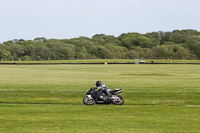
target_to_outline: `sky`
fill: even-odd
[[[77,38],[81,36],[88,37],[90,38],[96,34],[100,34],[113,35],[117,37],[123,33],[136,32],[143,34],[151,32],[180,30],[187,29],[192,29],[200,31],[200,0],[0,0],[0,43],[11,40],[16,39],[33,40],[37,37],[44,37],[48,39],[64,39]]]

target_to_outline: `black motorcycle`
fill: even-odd
[[[106,91],[102,89],[96,90],[97,89],[96,87],[92,87],[86,94],[86,95],[83,99],[83,103],[86,105],[93,105],[94,103],[99,104],[111,104],[111,103],[115,105],[122,105],[124,102],[124,98],[120,95],[115,95],[120,93],[123,92],[122,89],[115,89],[112,91],[110,91],[110,94],[113,96],[110,96],[110,97],[105,94],[107,92],[103,92]]]

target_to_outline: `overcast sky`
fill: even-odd
[[[172,31],[178,29],[180,30],[185,29],[194,29],[200,31],[200,0],[0,0],[0,43],[10,40],[19,39],[32,40],[37,37],[44,37],[48,39],[54,38],[55,39],[67,39],[81,37],[79,36],[91,37],[96,34],[102,34],[118,36],[123,33],[136,32],[144,34],[149,32],[158,31]]]

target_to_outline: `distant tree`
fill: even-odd
[[[126,54],[126,59],[134,59],[139,58],[139,57],[138,53],[134,50],[129,50],[131,51],[127,51]]]
[[[141,35],[142,36],[138,36],[138,42],[137,42],[139,47],[144,48],[151,48],[152,46],[152,42],[150,41],[151,40],[146,37]]]
[[[14,43],[13,40],[8,40],[10,41],[3,42],[3,44],[8,45],[9,44],[13,44]]]
[[[4,60],[9,61],[13,60],[13,57],[10,52],[6,50],[1,50],[0,48],[0,60]]]
[[[147,59],[156,59],[157,58],[157,54],[156,51],[153,51],[153,49],[147,49],[144,55],[144,58]],[[155,49],[155,47],[153,48]]]
[[[23,56],[24,52],[24,48],[17,44],[8,44],[7,46],[7,50],[10,52],[14,59],[15,60],[20,60],[21,58],[19,57]]]
[[[184,34],[180,34],[182,33],[178,30],[174,30],[170,35],[169,41],[176,43],[176,44],[185,43],[185,41],[186,35]]]
[[[144,53],[146,49],[142,48],[138,46],[133,46],[128,50],[134,50],[137,54],[137,58],[143,58],[144,57]]]
[[[159,59],[166,59],[171,57],[171,55],[172,57],[174,53],[173,52],[173,47],[169,47],[165,45],[161,45],[163,46],[158,46],[152,49],[154,53],[155,52],[156,53],[152,54],[154,58]]]
[[[175,45],[177,46],[174,46],[173,52],[174,50],[174,54],[173,58],[178,59],[189,59],[190,55],[190,54],[189,50],[186,49],[180,45]]]
[[[19,39],[18,42],[26,41],[24,39]]]
[[[197,59],[200,59],[200,42],[195,42],[197,43],[193,43],[187,44],[187,45],[190,50],[192,54],[195,54]]]
[[[97,34],[93,36],[92,39],[96,45],[104,45],[105,43],[104,37],[107,35],[104,34]]]
[[[110,52],[110,58],[113,59],[122,59],[126,57],[126,52],[128,49],[122,46],[117,46],[117,44],[113,43],[107,43],[106,45],[105,43],[105,48],[107,48]]]
[[[178,45],[176,43],[172,42],[164,42],[163,45],[175,45],[173,46]]]
[[[131,46],[138,46],[138,36],[141,34],[137,33],[128,33],[126,34],[124,33],[122,34],[118,37],[121,42],[121,45],[129,49]]]
[[[30,60],[36,60],[37,54],[36,53],[37,49],[34,44],[28,44],[25,46],[24,53],[25,53],[24,56],[28,56],[32,59]]]
[[[31,61],[31,57],[27,55],[26,56],[22,56],[21,59],[23,61]]]
[[[151,32],[153,33],[148,33],[144,35],[150,40],[151,44],[150,48],[151,46],[151,48],[157,46],[161,44],[161,37],[159,33],[157,32]]]
[[[49,48],[48,48],[44,45],[36,44],[35,47],[35,55],[36,53],[35,58],[37,60],[49,60],[50,58],[50,53],[51,53]]]
[[[84,47],[79,48],[81,47],[77,47],[76,50],[76,59],[85,59],[89,58],[88,55],[87,49]]]
[[[13,39],[13,43],[19,42],[18,41],[18,39]]]
[[[171,32],[166,32],[160,31],[158,32],[161,38],[161,45],[165,42],[169,41],[171,34]]]
[[[70,60],[75,58],[75,52],[74,45],[69,44],[65,44],[61,46],[56,49],[56,54],[57,56],[58,54],[57,59],[65,60],[63,59]]]
[[[97,58],[104,59],[110,59],[111,57],[111,51],[110,50],[105,48],[106,47],[100,46],[96,46],[92,48],[91,53],[92,54],[96,56]]]
[[[43,41],[48,40],[46,38],[42,37],[38,37],[33,40],[35,41]]]
[[[92,38],[84,37],[75,38],[69,39],[47,39],[43,37],[39,37],[32,40],[16,39],[4,42],[0,45],[0,59],[7,60],[52,60],[87,59],[118,59],[127,58],[131,59],[136,58],[152,58],[160,59],[173,57],[175,59],[200,59],[200,32],[192,29],[185,30],[175,30],[171,32],[165,32],[161,31],[144,34],[136,33],[124,33],[117,37],[111,35],[99,34],[94,35]]]
[[[121,40],[121,45],[129,49],[130,48],[132,47],[130,46],[138,46],[142,48],[147,48],[152,47],[152,43],[150,39],[144,35],[137,33],[130,33],[126,34],[121,34],[119,37],[120,42]]]
[[[182,34],[195,36],[200,36],[200,32],[196,30],[188,29],[186,30],[184,30],[178,31]]]

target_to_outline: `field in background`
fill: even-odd
[[[136,63],[134,62],[145,60],[146,63],[152,63],[153,60],[153,63],[196,63],[200,64],[200,60],[177,60],[169,59],[171,60],[165,59],[161,59],[157,60],[151,59],[137,59],[139,60],[131,59],[90,59],[92,60],[86,59],[88,60],[50,60],[34,61],[0,61],[0,64],[6,63],[11,64],[15,63],[26,64],[30,64],[28,63],[35,64],[39,64],[37,63],[46,64],[54,64],[71,63],[102,63],[102,64],[106,62],[109,63]]]
[[[106,65],[0,65],[0,123],[0,132],[11,132],[15,133],[28,132],[100,132],[121,132],[125,133],[136,132],[171,132],[175,133],[188,132],[200,132],[200,114],[200,72],[199,65],[112,65]],[[82,104],[82,99],[89,88],[95,85],[96,80],[102,80],[110,89],[120,88],[125,91],[121,94],[125,99],[125,104],[121,106],[107,105],[102,105],[86,106]]]

